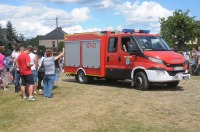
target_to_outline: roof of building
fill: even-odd
[[[40,40],[44,40],[57,39],[64,39],[64,35],[67,34],[65,31],[63,31],[61,27],[59,27],[55,29],[47,34],[40,38]]]

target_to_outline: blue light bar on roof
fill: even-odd
[[[127,33],[148,33],[146,34],[150,33],[150,30],[141,30],[127,29],[123,29],[122,32]]]
[[[134,29],[122,29],[122,32],[127,33],[134,33]]]
[[[150,33],[150,30],[140,30],[142,34],[143,33],[148,33],[146,34]]]

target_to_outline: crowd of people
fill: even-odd
[[[196,48],[192,48],[191,52],[189,51],[183,51],[183,55],[185,59],[185,61],[188,67],[188,73],[189,71],[191,75],[195,75],[199,76],[200,74],[200,46],[198,46],[196,50]]]
[[[59,76],[62,71],[62,65],[64,54],[64,50],[58,53],[56,52],[55,48],[51,49],[47,49],[46,52],[40,51],[38,51],[37,47],[33,47],[30,45],[25,48],[16,43],[16,44],[13,45],[13,52],[7,56],[6,57],[3,53],[4,49],[4,46],[0,46],[0,83],[5,91],[8,90],[8,85],[14,85],[14,93],[18,93],[21,92],[22,99],[26,99],[32,101],[36,100],[34,96],[38,94],[38,92],[43,93],[44,98],[52,98],[52,89],[58,87],[58,84]],[[7,78],[5,75],[6,71],[7,73]]]

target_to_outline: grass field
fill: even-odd
[[[177,88],[173,88],[162,86],[153,86],[147,91],[140,91],[135,89],[130,86],[130,82],[121,82],[113,83],[102,80],[96,80],[94,83],[85,85],[76,83],[73,77],[67,77],[62,74],[58,89],[53,90],[54,98],[50,99],[46,99],[41,95],[36,95],[37,101],[32,102],[21,99],[20,94],[14,94],[14,86],[10,86],[8,91],[0,90],[0,131],[3,132],[56,132],[124,132],[196,132],[200,130],[200,77],[193,77],[188,81],[182,81]]]

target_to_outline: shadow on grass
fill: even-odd
[[[149,91],[184,91],[183,87],[182,86],[170,87],[166,85],[151,85],[148,90]]]
[[[131,86],[131,82],[126,80],[124,81],[119,80],[117,81],[107,81],[104,79],[95,79],[95,80],[88,84],[88,85],[92,86],[90,85],[97,86],[101,86],[114,87],[118,88],[133,89],[137,90],[136,88]],[[161,85],[157,84],[159,85],[150,85],[149,89],[146,91],[184,91],[183,87],[181,86],[174,87],[170,87],[166,85]],[[74,79],[71,78],[67,79],[62,79],[62,81],[66,82],[79,83]]]

